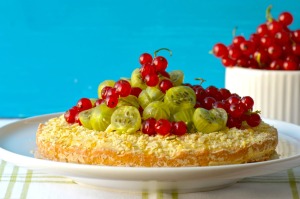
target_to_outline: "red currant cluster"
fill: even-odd
[[[224,88],[219,89],[214,86],[209,86],[205,89],[200,85],[195,85],[193,86],[189,84],[184,85],[189,86],[195,91],[197,101],[195,107],[196,108],[200,107],[209,110],[213,108],[223,108],[228,114],[227,127],[232,128],[232,127],[241,128],[243,121],[246,121],[248,125],[254,127],[259,125],[261,120],[260,116],[257,112],[253,112],[254,100],[249,96],[240,97],[237,93],[231,93],[228,89]]]
[[[162,48],[154,52],[154,58],[148,53],[144,53],[140,56],[139,61],[141,65],[140,71],[142,79],[145,83],[147,86],[152,87],[159,85],[160,90],[164,93],[170,88],[174,86],[173,85],[172,82],[168,79],[164,79],[160,81],[160,80],[159,76],[163,76],[170,79],[170,75],[166,71],[167,65],[168,67],[168,62],[166,58],[162,56],[156,56],[157,53],[162,50],[166,50],[170,52],[171,55],[171,50],[164,48]]]
[[[98,105],[104,102],[105,102],[108,107],[112,108],[116,107],[118,103],[119,97],[126,97],[131,94],[132,90],[132,88],[130,84],[127,80],[120,80],[115,83],[114,87],[109,86],[105,86],[102,90],[101,92],[101,96],[102,98],[97,100],[96,103],[96,105]],[[135,88],[133,91],[134,92],[141,92],[141,89]]]
[[[142,131],[144,134],[148,134],[150,136],[156,135],[156,134],[164,136],[167,135],[175,135],[179,136],[183,135],[187,133],[187,125],[183,121],[175,122],[170,122],[169,120],[163,119],[156,120],[153,118],[149,118],[143,122],[142,125]]]
[[[271,7],[268,7],[267,12],[267,21],[257,27],[256,33],[251,34],[248,40],[242,36],[234,36],[232,43],[228,46],[226,46],[222,43],[215,44],[213,48],[213,54],[222,60],[222,64],[226,67],[240,66],[241,67],[258,69],[277,70],[300,70],[300,29],[296,30],[291,30],[287,27],[293,22],[293,16],[288,12],[284,12],[280,14],[277,20],[273,18],[270,13]]]
[[[77,103],[77,104],[65,112],[64,116],[65,120],[69,123],[79,123],[77,124],[81,125],[80,121],[78,117],[78,114],[83,111],[95,107],[95,103],[93,103],[90,99],[86,98],[81,98]]]

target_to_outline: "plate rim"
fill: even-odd
[[[293,166],[290,168],[295,167],[295,163],[300,160],[300,153],[295,155],[284,158],[265,161],[252,163],[242,164],[225,165],[213,166],[189,167],[135,167],[113,166],[92,165],[84,164],[70,163],[47,160],[37,158],[19,154],[5,149],[0,146],[0,157],[4,160],[13,164],[30,169],[37,170],[41,170],[48,171],[50,166],[56,169],[71,169],[77,171],[89,170],[89,172],[96,172],[100,170],[104,172],[107,171],[114,171],[119,173],[128,172],[134,172],[138,174],[144,174],[150,172],[162,173],[185,172],[205,172],[209,171],[212,172],[221,170],[244,169],[248,169],[258,167],[263,167],[274,164],[283,164],[286,162],[293,162]],[[31,125],[30,121],[35,121],[34,125],[38,122],[35,120],[44,120],[44,123],[48,117],[49,118],[64,114],[60,112],[58,113],[54,113],[35,116],[19,120],[5,125],[0,128],[0,136],[6,128],[10,128],[16,125],[24,124]],[[286,125],[290,126],[294,128],[300,128],[300,126],[283,121],[276,120],[263,118],[263,120],[272,125],[276,123],[280,125]],[[16,161],[12,160],[16,157],[18,157],[18,159],[25,160],[23,164],[17,163],[20,161]],[[107,177],[105,178],[101,177],[101,179],[120,179],[118,178],[111,178]],[[267,171],[262,174],[269,174],[275,172]],[[278,132],[278,134],[285,134],[287,133]],[[289,168],[284,168],[277,171],[288,169]],[[255,175],[243,176],[246,177],[254,176]],[[93,178],[99,178],[97,175]],[[136,177],[131,179],[137,179]],[[263,175],[259,173],[258,175]]]

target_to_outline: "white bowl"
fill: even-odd
[[[300,125],[300,71],[277,71],[253,69],[250,69],[238,67],[234,67],[230,68],[226,68],[225,87],[231,91],[240,95],[241,96],[251,96],[254,100],[254,110],[260,110],[263,117],[284,121]]]

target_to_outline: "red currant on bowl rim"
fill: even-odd
[[[278,21],[282,24],[286,26],[290,25],[293,21],[293,17],[291,13],[287,12],[284,12],[280,14],[278,18]]]
[[[214,45],[213,48],[213,54],[217,57],[222,58],[227,56],[228,55],[228,51],[227,47],[223,44],[222,43],[218,43]]]
[[[242,36],[235,36],[232,42],[233,45],[239,47],[242,42],[246,41],[246,39]]]
[[[298,68],[298,64],[296,62],[292,61],[284,61],[283,64],[283,69],[286,70],[297,70]]]

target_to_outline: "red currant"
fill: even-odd
[[[101,91],[101,95],[102,99],[105,99],[107,95],[108,90],[109,90],[113,87],[108,86],[104,86],[106,87],[103,87]]]
[[[239,118],[234,118],[230,116],[228,116],[228,118],[226,126],[230,128],[235,128],[233,127],[237,128],[241,128],[242,124],[242,120]]]
[[[226,110],[226,106],[224,102],[222,101],[215,101],[217,102],[213,103],[212,107],[215,108],[222,108]]]
[[[294,55],[300,56],[300,44],[294,44],[292,47],[292,51]]]
[[[172,130],[171,128],[172,134],[179,136],[181,136],[187,133],[187,125],[182,121],[178,121],[180,122],[173,122],[172,125]]]
[[[116,82],[114,86],[115,89],[116,87],[116,93],[121,97],[128,97],[126,96],[130,95],[131,91],[131,86],[129,82],[125,80],[120,80]]]
[[[75,123],[80,124],[78,125],[82,125],[80,120],[79,117],[79,111],[75,116]]]
[[[229,108],[228,113],[232,116],[230,117],[236,118],[240,118],[245,111],[244,106],[242,104],[238,103],[232,103]]]
[[[98,106],[104,102],[104,100],[102,99],[97,99],[95,103],[95,106]]]
[[[167,90],[173,87],[173,83],[169,80],[167,79],[162,80],[159,84],[159,87],[162,92],[165,93],[166,93]]]
[[[144,80],[147,86],[153,87],[157,85],[159,81],[159,78],[157,74],[149,74],[151,75],[146,75],[145,80]]]
[[[251,40],[254,45],[256,49],[257,48],[258,48],[260,44],[260,36],[258,34],[254,33],[250,35],[249,40],[250,42]]]
[[[105,100],[107,107],[111,108],[115,108],[117,106],[118,102],[118,96],[114,95],[109,95],[111,96],[107,96],[105,99]]]
[[[163,136],[167,135],[171,132],[171,128],[172,128],[171,122],[167,121],[169,120],[163,119],[158,119],[160,120],[156,121],[155,126],[155,130],[157,133],[158,134]]]
[[[152,56],[151,55],[147,53],[143,53],[139,58],[139,61],[141,65],[147,64],[148,63],[152,63]]]
[[[138,87],[131,87],[131,93],[129,94],[136,96],[137,98],[142,91],[142,89]]]
[[[270,45],[267,50],[268,53],[270,58],[272,59],[276,59],[281,57],[282,53],[282,49],[279,45],[273,44],[274,45]]]
[[[272,44],[274,43],[274,38],[270,36],[264,36],[266,37],[261,37],[260,42],[260,43],[262,47],[267,48]]]
[[[159,74],[164,77],[169,78],[170,78],[170,76],[168,72],[164,71],[159,71]]]
[[[297,43],[300,43],[300,29],[293,31],[292,34],[292,40]]]
[[[206,97],[208,97],[208,95],[205,90],[202,86],[198,87],[197,87],[195,91],[197,101],[201,102]]]
[[[235,36],[233,39],[232,44],[235,46],[239,47],[242,42],[246,41],[246,39],[242,36]]]
[[[249,109],[252,110],[253,109],[254,101],[252,97],[248,96],[244,96],[240,101],[242,102],[240,103],[243,103],[247,109],[248,111]]]
[[[298,68],[298,64],[296,62],[292,61],[284,61],[283,64],[283,69],[286,70],[297,70]]]
[[[90,99],[86,98],[81,98],[77,103],[77,105],[76,105],[79,109],[79,110],[83,111],[81,110],[86,110],[92,108],[93,106],[93,105]]]
[[[228,51],[227,47],[223,44],[222,43],[218,43],[214,45],[213,50],[213,54],[217,57],[222,58],[228,55]]]
[[[213,86],[208,86],[205,90],[208,96],[214,97],[214,96],[218,95],[219,91],[217,87]]]
[[[241,58],[242,53],[239,47],[231,46],[230,46],[228,50],[228,54],[231,59],[235,60],[239,58],[240,56]]]
[[[236,64],[235,60],[232,59],[228,57],[223,57],[222,60],[222,64],[226,67],[231,67],[236,65]]]
[[[156,69],[152,64],[148,63],[147,63],[143,65],[140,70],[142,78],[144,79],[147,75],[156,74]]]
[[[283,28],[282,24],[279,22],[275,20],[271,21],[273,22],[268,23],[267,28],[268,26],[269,33],[271,33],[273,35],[282,30]]]
[[[155,123],[156,125],[156,120],[153,118],[149,118],[143,122],[142,125],[142,132],[145,134],[149,134],[147,135],[151,136],[156,134]]]
[[[270,63],[269,68],[271,70],[281,70],[283,67],[283,61],[279,59],[275,60],[274,60]]]
[[[69,123],[73,123],[75,122],[75,118],[77,114],[79,111],[78,107],[76,106],[73,107],[64,113],[64,117],[67,122]]]
[[[205,97],[203,100],[202,104],[204,108],[208,110],[212,109],[213,105],[216,101],[216,99],[212,97]]]
[[[255,113],[251,113],[253,114],[250,114],[246,121],[249,126],[254,127],[258,126],[259,125],[261,121],[261,116],[260,118],[259,114]]]
[[[249,56],[253,54],[255,50],[255,45],[250,41],[244,41],[240,44],[240,48],[243,54],[247,56]]]
[[[262,67],[268,65],[270,61],[270,58],[268,54],[265,50],[260,49],[256,51],[253,56],[255,60],[256,60],[260,67]]]
[[[257,29],[256,33],[260,36],[262,37],[266,35],[268,35],[268,28],[266,24],[262,24],[258,26]]]
[[[226,101],[230,104],[239,103],[240,99],[240,97],[233,94],[231,94],[231,95]]]
[[[168,61],[162,56],[158,56],[154,58],[153,61],[153,65],[155,66],[156,70],[157,71],[162,72],[160,71],[165,71],[168,65]]]
[[[277,32],[274,36],[274,42],[275,42],[281,45],[291,45],[290,42],[290,33],[289,33],[285,31],[281,31]]]
[[[290,25],[293,21],[293,17],[291,13],[287,12],[284,12],[280,14],[278,18],[278,21],[282,24],[286,26]]]
[[[231,93],[228,89],[224,88],[220,88],[219,91],[222,96],[222,99],[225,100],[231,96]]]

